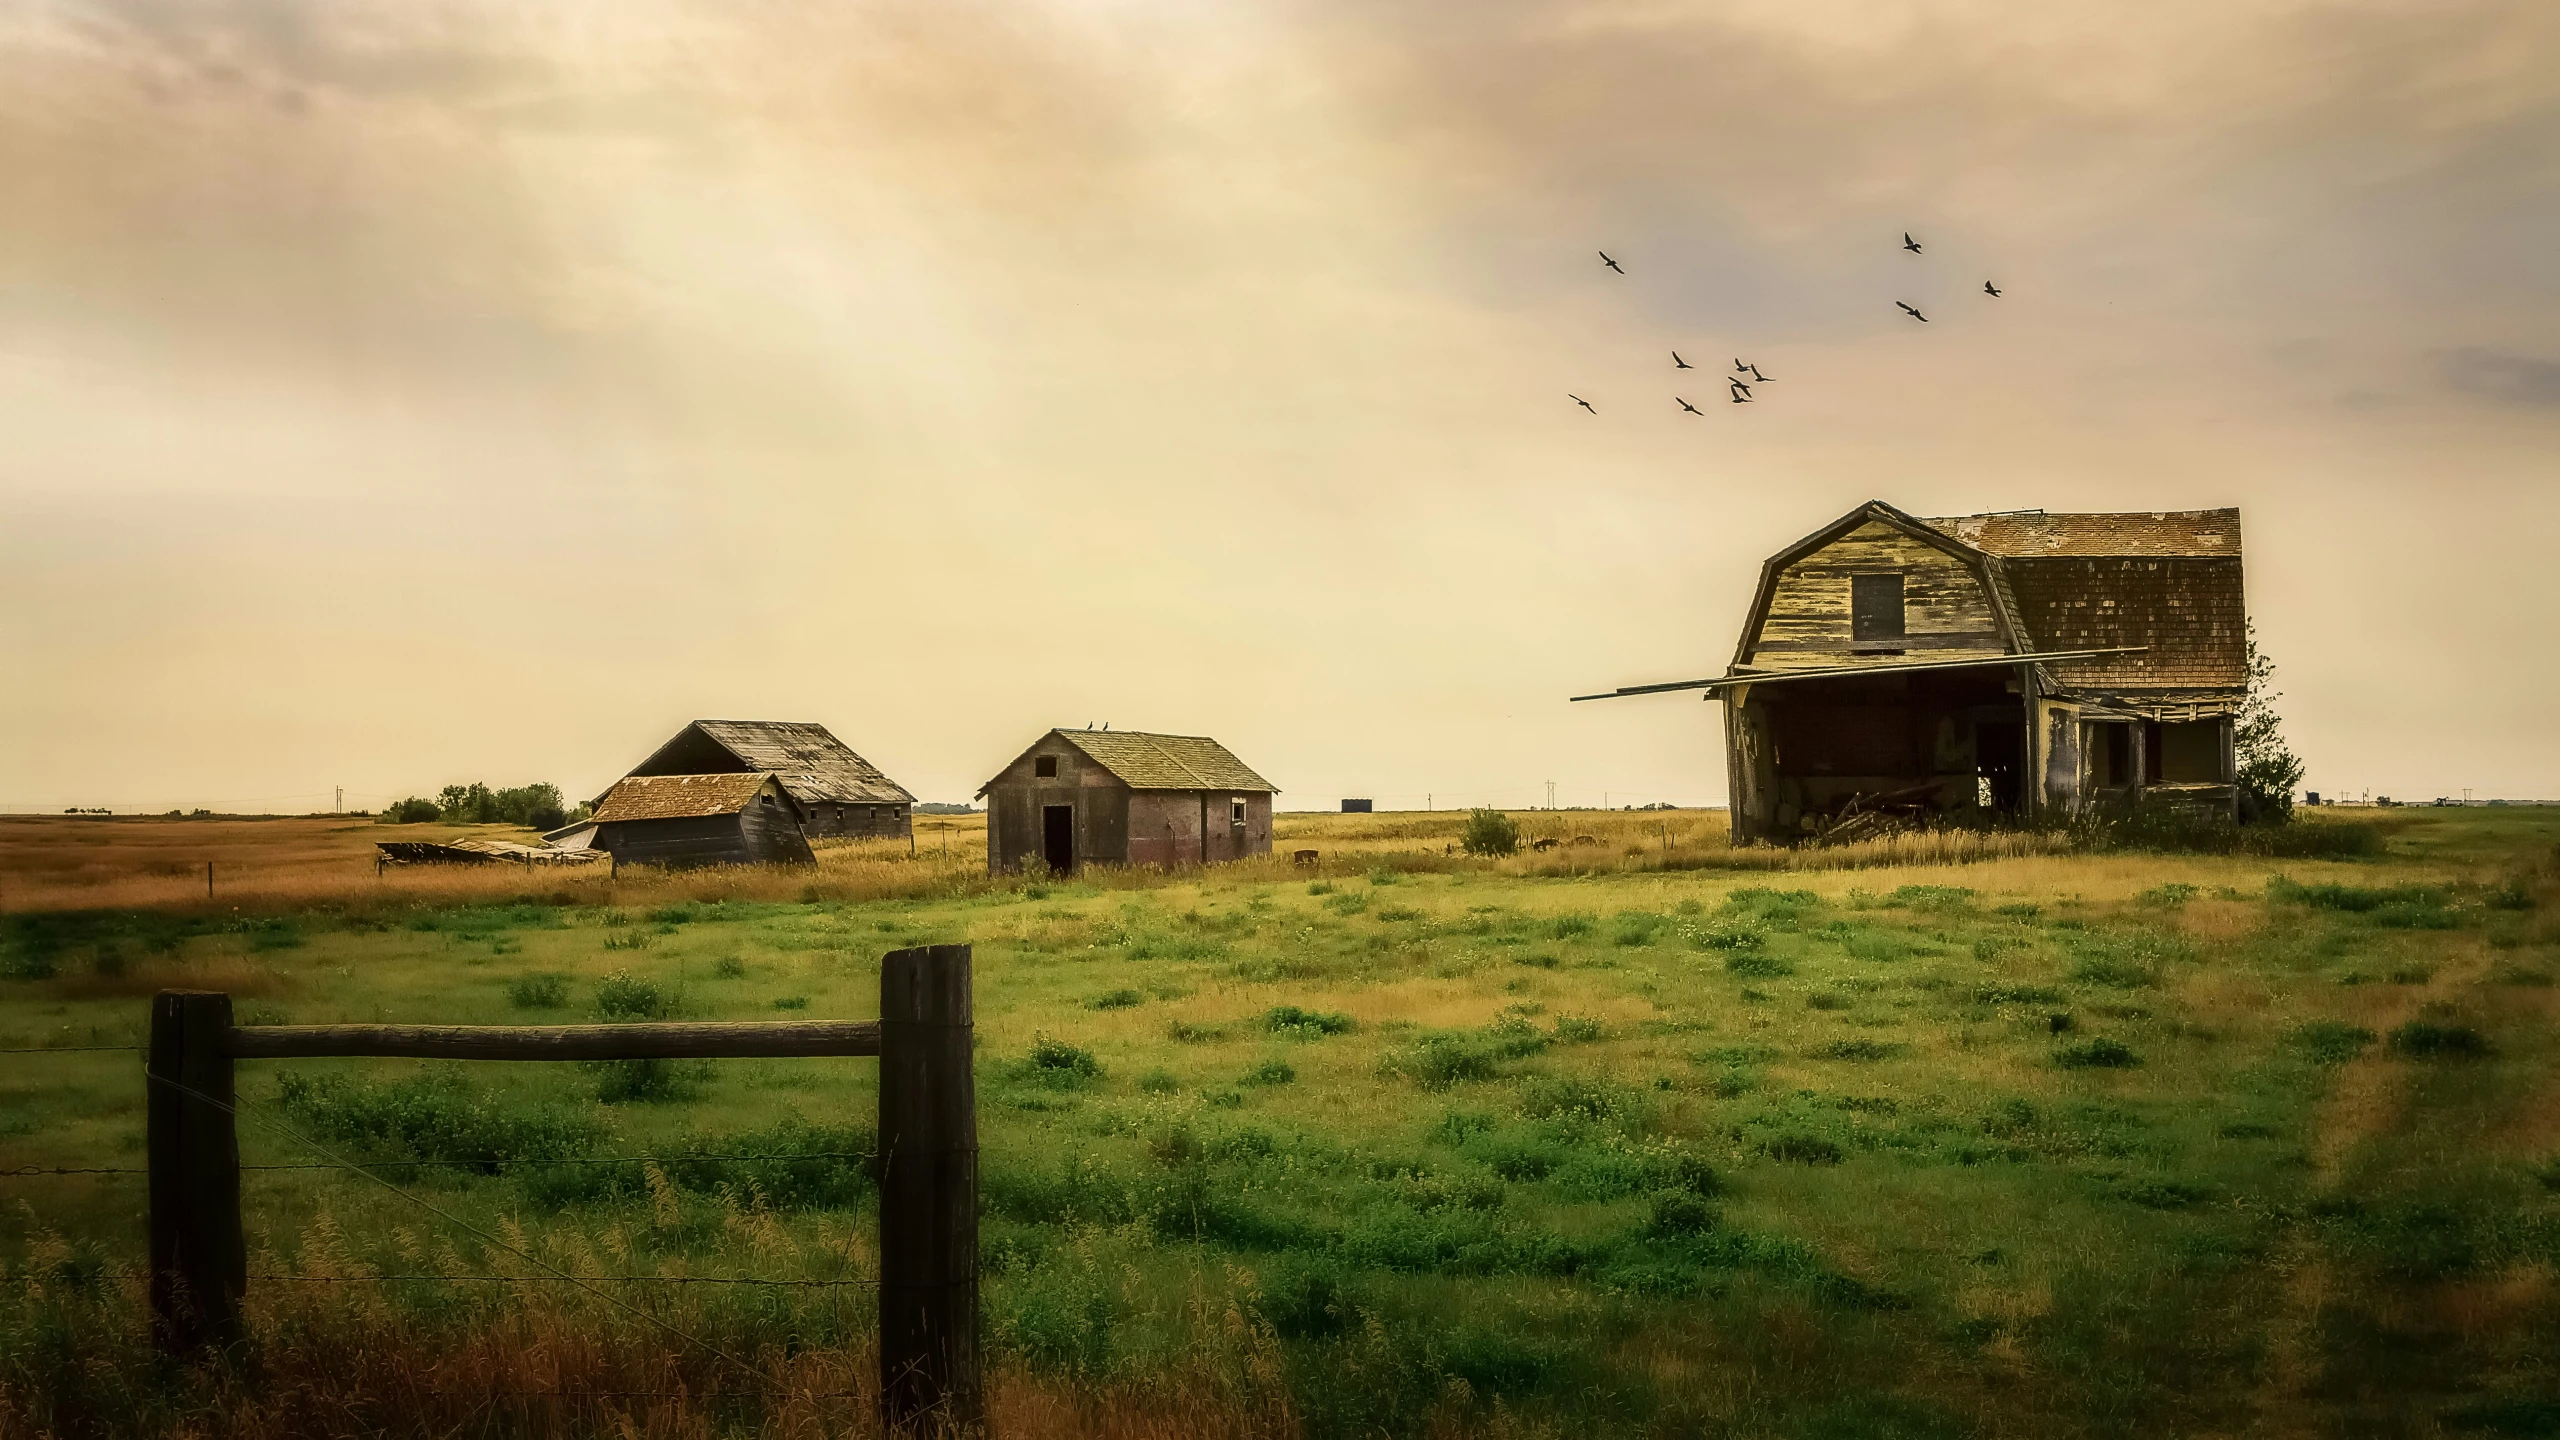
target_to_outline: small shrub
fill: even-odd
[[[810,998],[804,995],[777,997],[771,1001],[771,1008],[781,1011],[792,1011],[805,1010],[810,1005]]]
[[[1573,1118],[1603,1121],[1615,1118],[1623,1112],[1625,1104],[1615,1087],[1593,1080],[1576,1077],[1541,1077],[1532,1081],[1522,1093],[1521,1113],[1534,1118]]]
[[[746,973],[746,965],[742,957],[732,955],[722,957],[713,965],[714,973],[717,977],[727,979],[742,978]]]
[[[1975,892],[1968,888],[1942,885],[1908,884],[1899,887],[1885,899],[1884,904],[1915,909],[1944,911],[1968,908],[1974,900]]]
[[[2013,902],[1995,907],[1994,914],[2004,917],[2024,921],[2037,919],[2041,912],[2041,906],[2033,903]]]
[[[1850,1008],[1851,1002],[1847,998],[1831,992],[1813,992],[1806,997],[1807,1008],[1823,1011],[1838,1011]]]
[[[1479,1037],[1461,1032],[1444,1032],[1423,1037],[1385,1056],[1381,1063],[1383,1069],[1404,1076],[1428,1092],[1442,1090],[1458,1083],[1491,1079],[1496,1071],[1498,1057],[1493,1047]]]
[[[1519,826],[1507,814],[1491,808],[1479,808],[1470,812],[1461,836],[1461,846],[1468,854],[1483,856],[1507,856],[1517,852],[1520,842]]]
[[[2313,1063],[2327,1065],[2343,1064],[2357,1057],[2376,1037],[2373,1030],[2340,1021],[2308,1021],[2293,1028],[2286,1036],[2287,1042]]]
[[[597,1076],[596,1097],[601,1104],[668,1103],[698,1099],[703,1092],[707,1064],[645,1058],[585,1062],[585,1068]]]
[[[1159,1066],[1147,1070],[1138,1077],[1136,1083],[1139,1090],[1149,1094],[1170,1094],[1179,1088],[1179,1082],[1170,1070]]]
[[[1682,1191],[1665,1191],[1654,1196],[1645,1226],[1646,1233],[1658,1237],[1678,1237],[1702,1234],[1716,1227],[1720,1219],[1714,1208],[1696,1195]]]
[[[655,1020],[665,1018],[674,1009],[672,995],[660,985],[623,970],[607,973],[598,983],[595,1003],[599,1014],[611,1021]]]
[[[1166,1032],[1169,1039],[1177,1043],[1192,1044],[1202,1044],[1215,1042],[1224,1038],[1224,1032],[1216,1027],[1199,1025],[1177,1020],[1167,1024]]]
[[[1270,1008],[1262,1018],[1262,1027],[1273,1033],[1308,1038],[1349,1033],[1356,1028],[1355,1021],[1345,1013],[1312,1011],[1293,1005],[1283,1005]]]
[[[1383,923],[1397,923],[1415,921],[1425,918],[1425,912],[1409,906],[1390,904],[1378,907],[1374,914],[1374,918]]]
[[[433,823],[441,817],[441,810],[435,801],[415,796],[394,801],[383,809],[377,817],[379,823],[402,824]]]
[[[515,1007],[525,1009],[556,1009],[565,1007],[568,1002],[569,976],[554,972],[543,972],[518,976],[508,985],[508,997]]]
[[[2470,1058],[2486,1054],[2490,1048],[2486,1038],[2471,1026],[2413,1019],[2390,1032],[2389,1045],[2394,1052],[2417,1058]]]
[[[1140,991],[1130,988],[1119,988],[1101,994],[1088,1001],[1088,1007],[1097,1010],[1111,1010],[1133,1008],[1143,1005],[1146,997]]]
[[[1336,887],[1330,880],[1318,880],[1309,883],[1306,888],[1306,893],[1312,896],[1323,896],[1335,893]]]
[[[1629,910],[1619,912],[1612,917],[1610,939],[1612,944],[1623,947],[1640,947],[1652,945],[1662,931],[1672,924],[1670,917],[1655,913]]]
[[[1239,1083],[1261,1086],[1275,1086],[1293,1083],[1297,1077],[1297,1071],[1287,1061],[1275,1057],[1266,1060],[1247,1072]]]
[[[1589,935],[1597,928],[1597,918],[1585,912],[1566,912],[1547,921],[1541,929],[1546,938],[1559,941],[1569,941]]]
[[[1723,964],[1726,972],[1737,977],[1763,979],[1784,977],[1796,973],[1793,964],[1777,956],[1755,951],[1733,951],[1726,955]]]
[[[1788,1163],[1815,1165],[1835,1165],[1843,1162],[1846,1155],[1839,1145],[1827,1139],[1798,1132],[1790,1132],[1773,1138],[1761,1146],[1764,1153],[1773,1159]]]
[[[1016,1077],[1044,1088],[1059,1089],[1080,1088],[1100,1078],[1104,1071],[1097,1058],[1089,1051],[1043,1033],[1036,1033],[1031,1051],[1015,1068]]]
[[[1904,1045],[1861,1039],[1830,1042],[1815,1048],[1811,1053],[1814,1058],[1860,1062],[1870,1062],[1892,1058],[1906,1050]]]
[[[2119,1042],[2105,1038],[2096,1038],[2062,1047],[2055,1052],[2056,1063],[2064,1068],[2130,1068],[2140,1063],[2134,1052]]]
[[[2180,908],[2200,894],[2199,887],[2185,882],[2171,882],[2140,893],[2136,898],[2136,903],[2145,907],[2171,909]]]
[[[1558,1043],[1569,1044],[1593,1043],[1602,1039],[1605,1033],[1602,1023],[1598,1019],[1560,1014],[1554,1022],[1554,1034]]]
[[[629,932],[607,935],[602,948],[608,951],[637,951],[649,948],[654,941],[648,933],[634,930]]]

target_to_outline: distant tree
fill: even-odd
[[[426,823],[439,819],[441,812],[437,802],[420,797],[410,797],[390,803],[380,814],[379,819],[382,823],[403,824]]]
[[[1502,811],[1490,808],[1478,808],[1471,811],[1461,837],[1462,847],[1470,854],[1496,856],[1513,854],[1519,846],[1520,836],[1518,824]]]
[[[511,824],[546,830],[565,824],[570,814],[559,789],[548,782],[496,790],[483,783],[445,785],[434,802],[416,798],[401,800],[384,812],[384,819],[398,824],[440,819],[453,824]]]
[[[2244,823],[2281,824],[2292,818],[2294,792],[2305,771],[2304,763],[2290,749],[2281,732],[2281,722],[2273,703],[2282,696],[2272,685],[2276,664],[2256,644],[2252,622],[2246,642],[2247,691],[2235,722],[2234,740],[2241,819]]]

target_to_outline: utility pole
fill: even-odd
[[[1555,782],[1549,779],[1545,782],[1546,792],[1546,809],[1552,812],[1555,808]]]
[[[344,798],[343,785],[335,787],[335,797],[333,813],[344,813],[343,797]]]
[[[1433,803],[1435,797],[1432,792],[1426,792],[1426,813],[1431,812],[1436,808]]]

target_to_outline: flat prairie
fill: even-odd
[[[872,1062],[816,1059],[582,1066],[390,1061],[243,1061],[243,1161],[247,1212],[258,1371],[158,1370],[146,1361],[138,1043],[149,994],[172,985],[228,990],[249,1023],[872,1016],[882,951],[927,942],[974,946],[990,1411],[1006,1435],[2532,1435],[2560,1425],[2559,810],[2313,813],[2298,824],[2373,826],[2371,854],[2341,859],[2080,850],[2051,835],[1934,836],[1828,852],[1731,849],[1715,812],[1519,812],[1525,838],[1558,843],[1495,861],[1457,851],[1462,814],[1281,815],[1273,859],[1193,871],[988,877],[979,817],[922,817],[917,842],[827,848],[814,867],[663,874],[501,866],[373,874],[372,841],[461,832],[344,820],[0,820],[0,1206],[0,1434],[868,1434],[876,1321]]]

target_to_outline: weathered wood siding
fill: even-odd
[[[612,822],[598,826],[594,844],[623,862],[681,868],[729,864],[812,862],[813,856],[788,809],[779,804],[770,812],[759,801],[738,814]]]
[[[817,801],[807,805],[808,817],[804,824],[805,833],[813,837],[867,839],[905,839],[912,833],[912,820],[908,806],[884,803]]]
[[[1017,760],[988,784],[989,869],[998,874],[1017,868],[1025,858],[1042,854],[1045,807],[1071,804],[1075,812],[1074,841],[1077,865],[1130,863],[1131,792],[1123,782],[1067,742],[1052,735]],[[1050,778],[1037,775],[1037,761],[1044,756],[1057,760],[1057,774]]]
[[[813,863],[814,856],[801,829],[794,806],[778,785],[771,785],[736,817],[742,844],[749,855],[758,863]]]
[[[1767,609],[1747,649],[1743,663],[1774,668],[1800,668],[1850,664],[1885,651],[1901,651],[1913,658],[1954,660],[2007,654],[1990,596],[1971,567],[1951,554],[1881,522],[1870,522],[1787,565],[1775,578]],[[1904,576],[1905,636],[1900,641],[1856,642],[1851,639],[1852,575],[1898,573]]]

